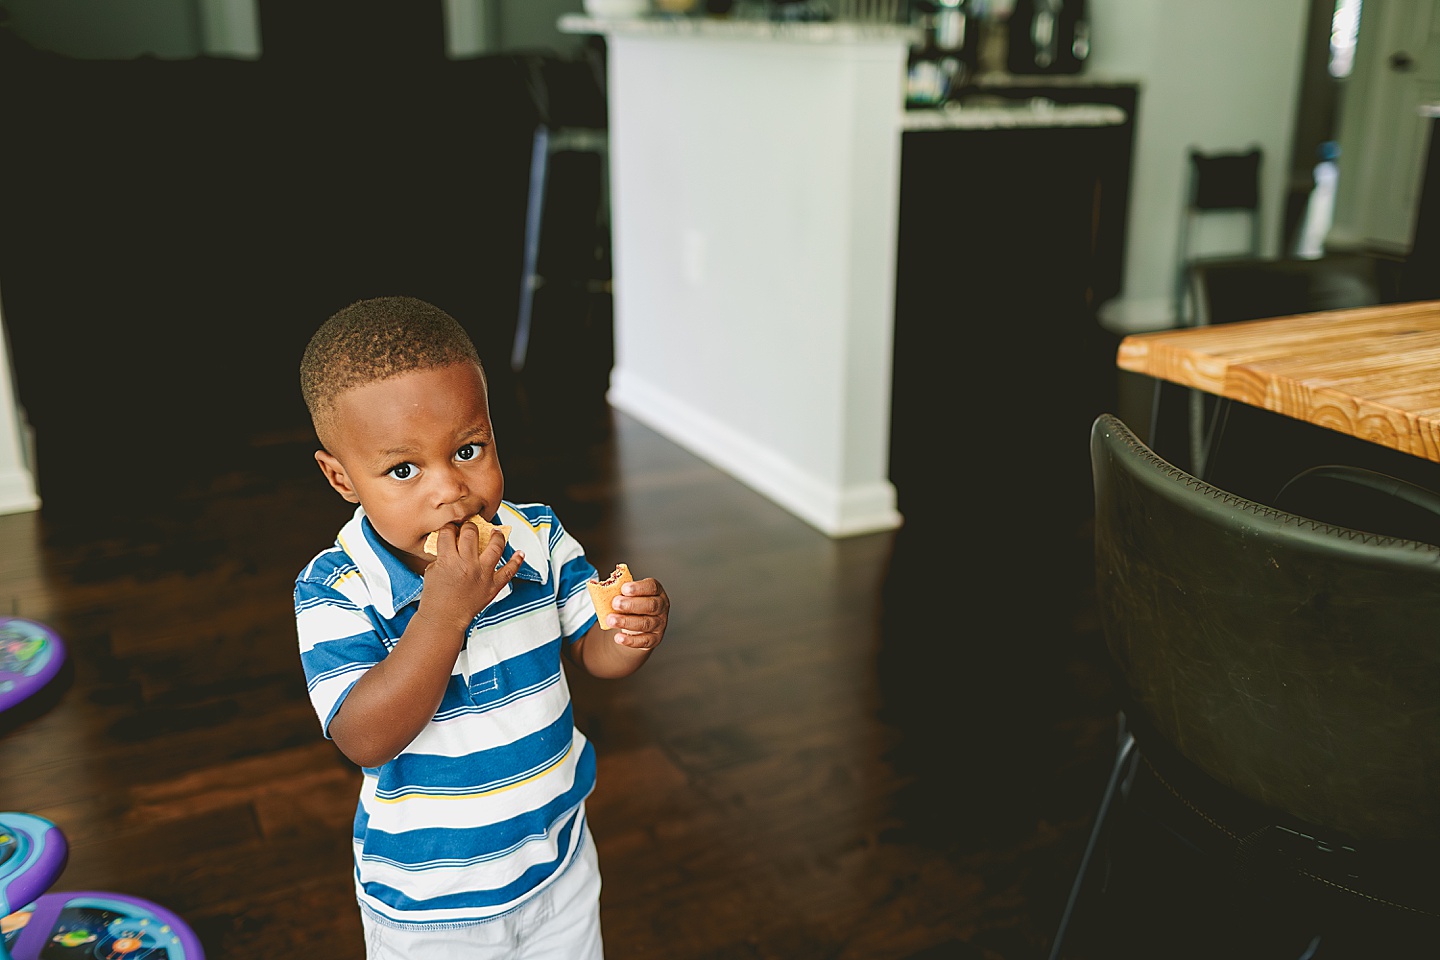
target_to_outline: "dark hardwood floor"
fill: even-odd
[[[1056,416],[980,380],[968,399],[929,380],[933,409],[897,427],[896,470],[907,525],[897,531],[833,541],[730,477],[604,404],[592,379],[588,397],[558,397],[497,376],[497,423],[509,497],[551,502],[600,567],[618,561],[663,581],[674,603],[667,643],[641,673],[618,683],[571,676],[578,722],[599,751],[599,785],[589,804],[605,880],[602,902],[607,954],[615,958],[933,960],[1045,957],[1109,762],[1115,718],[1091,604],[1084,430],[1113,387],[1113,342],[1066,358],[1090,387]],[[351,883],[348,832],[359,774],[320,733],[298,666],[291,599],[293,576],[350,514],[314,468],[307,429],[208,440],[208,456],[173,456],[164,437],[149,438],[154,453],[53,489],[42,511],[0,517],[0,603],[6,611],[50,623],[69,641],[72,669],[45,703],[0,719],[0,805],[57,821],[73,845],[59,889],[113,889],[163,902],[193,923],[211,960],[354,958],[364,955]]]

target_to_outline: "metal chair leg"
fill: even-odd
[[[535,289],[539,286],[538,257],[550,147],[549,128],[542,124],[536,128],[532,145],[519,309],[511,360],[512,371],[522,371],[526,361],[531,330]]]
[[[1059,960],[1065,936],[1088,871],[1089,865],[1104,829],[1111,804],[1122,783],[1131,773],[1138,755],[1135,751],[1135,741],[1133,735],[1124,727],[1122,722],[1114,763],[1093,824],[1088,841],[1052,944],[1048,960]]]

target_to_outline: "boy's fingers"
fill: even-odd
[[[622,632],[630,635],[651,634],[657,633],[661,625],[661,620],[655,613],[631,610],[621,612],[611,615],[613,622],[612,626]]]
[[[613,639],[616,643],[636,649],[648,650],[654,648],[659,642],[659,637],[652,633],[618,629]]]
[[[518,550],[513,553],[511,558],[500,569],[504,571],[506,580],[512,579],[518,572],[518,570],[523,561],[524,553]]]
[[[665,604],[656,596],[624,596],[613,598],[611,602],[612,609],[619,613],[625,613],[635,616],[658,616],[665,610]]]
[[[467,540],[475,545],[472,549],[478,551],[481,546],[478,540],[478,532],[475,528],[474,524],[468,523],[462,523],[456,537],[456,543],[457,549],[461,549],[461,542]]]

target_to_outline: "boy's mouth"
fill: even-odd
[[[452,521],[429,533],[426,538],[422,547],[424,554],[432,557],[438,554],[438,533],[445,526],[449,526],[456,530],[457,538],[465,523],[473,523],[481,533],[482,539],[481,548],[485,546],[493,530],[499,529],[508,540],[510,527],[506,525],[493,526],[485,517],[484,513],[476,513],[456,521]]]

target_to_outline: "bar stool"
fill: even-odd
[[[1188,177],[1177,252],[1178,264],[1174,290],[1174,308],[1177,324],[1184,326],[1198,326],[1208,322],[1208,290],[1202,281],[1208,267],[1223,264],[1233,267],[1266,263],[1261,254],[1260,211],[1260,185],[1262,150],[1256,145],[1243,153],[1207,153],[1192,147],[1188,159]],[[1192,257],[1193,233],[1209,214],[1239,213],[1249,217],[1248,249],[1223,256]],[[1192,390],[1188,399],[1188,430],[1190,441],[1190,468],[1199,475],[1203,475],[1205,458],[1215,426],[1206,424],[1224,407]]]
[[[519,373],[526,364],[533,327],[535,294],[546,283],[578,285],[590,293],[610,293],[611,285],[609,262],[608,132],[603,89],[600,79],[603,64],[562,61],[538,55],[525,58],[528,85],[539,119],[532,139],[519,308],[510,367]],[[599,160],[600,192],[592,223],[597,241],[592,261],[568,274],[562,269],[545,276],[540,273],[541,245],[554,156],[563,152],[593,153]]]
[[[1192,148],[1189,155],[1189,177],[1181,222],[1177,257],[1178,265],[1175,287],[1175,308],[1177,321],[1186,326],[1196,325],[1195,311],[1185,309],[1191,293],[1192,267],[1206,259],[1192,257],[1191,248],[1195,226],[1210,214],[1238,213],[1248,216],[1250,223],[1248,248],[1242,253],[1232,253],[1226,259],[1238,256],[1257,261],[1261,257],[1260,186],[1262,151],[1258,146],[1242,153],[1208,153]]]

